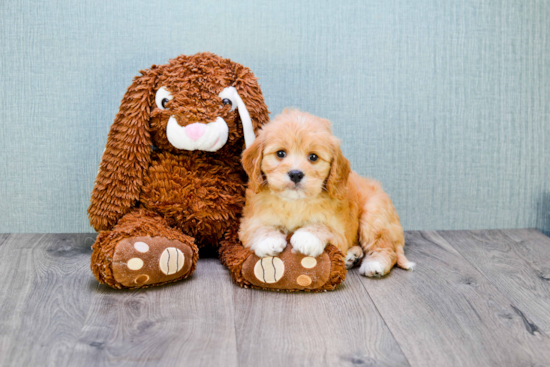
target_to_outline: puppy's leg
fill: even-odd
[[[414,270],[416,266],[415,262],[408,261],[404,253],[404,246],[400,246],[396,248],[397,261],[397,265],[401,268],[405,269],[406,270]]]
[[[366,179],[362,179],[360,184],[363,192],[365,200],[362,204],[363,208],[362,214],[360,220],[360,243],[366,255],[360,269],[361,274],[369,277],[376,276],[383,276],[387,274],[395,264],[405,269],[413,269],[415,264],[407,260],[404,254],[404,237],[399,218],[389,197],[382,189],[378,183]]]
[[[301,228],[294,232],[290,240],[293,247],[293,251],[301,253],[308,256],[316,257],[322,254],[332,235],[328,228],[325,225],[319,224],[309,225]]]
[[[364,253],[361,247],[359,246],[352,246],[348,251],[345,260],[347,270],[352,268],[360,262],[364,255]]]

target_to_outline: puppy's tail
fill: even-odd
[[[396,251],[397,261],[397,265],[401,268],[408,270],[414,270],[416,267],[416,263],[408,261],[406,257],[405,258],[404,250],[402,246],[397,246]]]

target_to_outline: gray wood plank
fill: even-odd
[[[226,270],[217,259],[201,259],[194,274],[189,279],[160,287],[138,290],[114,290],[104,286],[100,286],[94,296],[86,322],[70,360],[70,366],[103,366],[115,364],[121,366],[237,366],[237,353],[234,329],[233,296],[233,285]]]
[[[550,360],[549,316],[550,239],[536,230],[417,232],[407,233],[407,256],[420,266],[413,273],[395,269],[386,279],[361,278],[356,269],[351,271],[344,286],[335,292],[319,294],[287,294],[241,289],[231,283],[226,269],[215,259],[202,259],[192,279],[163,287],[137,291],[117,291],[98,285],[89,269],[90,247],[96,235],[46,235],[0,234],[0,277],[5,281],[0,290],[0,365],[153,365],[173,366],[214,365],[387,365],[440,366],[451,365],[478,366],[547,365]]]
[[[482,231],[447,231],[438,233],[444,238],[455,248],[477,269],[482,273],[505,295],[509,298],[517,309],[516,314],[526,316],[525,322],[533,332],[540,331],[550,336],[550,238],[535,230],[484,230]]]
[[[0,278],[4,281],[0,291],[0,366],[64,366],[81,330],[90,303],[91,295],[90,289],[94,287],[92,274],[89,269],[90,247],[95,238],[95,234],[62,234],[42,235],[12,234],[0,247]]]
[[[363,278],[362,282],[412,366],[494,366],[547,365],[550,360],[550,338],[545,334],[526,327],[525,318],[517,313],[522,311],[516,307],[482,274],[468,262],[443,238],[435,232],[408,232],[406,236],[408,259],[418,263],[417,271],[411,272],[395,269],[387,277],[380,279]]]
[[[335,291],[326,293],[284,293],[253,290],[234,287],[235,307],[235,323],[240,366],[334,366],[351,365],[386,366],[409,366],[408,362],[366,292],[363,288],[357,272],[351,272],[343,285]]]

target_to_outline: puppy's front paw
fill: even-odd
[[[261,258],[269,256],[275,256],[281,253],[285,248],[287,244],[286,238],[283,235],[279,236],[274,236],[266,237],[258,241],[249,248],[254,251],[257,256]]]
[[[381,262],[376,260],[368,260],[362,262],[360,269],[360,274],[369,277],[380,277],[386,275],[391,270],[389,266],[385,265]]]
[[[321,241],[318,237],[306,230],[298,229],[293,235],[290,240],[294,250],[308,256],[317,257],[322,254],[325,248],[326,244]]]

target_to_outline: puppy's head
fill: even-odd
[[[290,200],[313,198],[325,191],[333,198],[341,199],[345,193],[345,189],[350,171],[350,164],[341,152],[339,140],[332,135],[329,121],[298,110],[286,109],[271,122],[265,125],[254,142],[243,154],[243,166],[249,177],[249,188],[256,192],[264,189],[268,189],[279,197]]]

